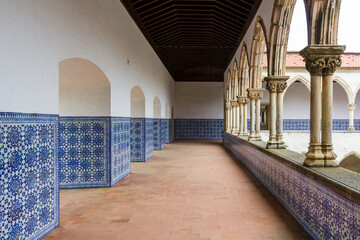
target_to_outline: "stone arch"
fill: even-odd
[[[240,88],[239,95],[244,96],[246,96],[247,92],[247,88],[248,89],[250,84],[249,81],[249,58],[246,44],[244,43],[241,50],[240,61],[239,72],[240,84]]]
[[[305,7],[306,11],[307,22],[308,34],[308,45],[322,44],[325,45],[337,45],[338,33],[338,27],[340,8],[341,0],[324,0],[320,1],[308,0],[304,0]]]
[[[161,118],[161,102],[159,98],[159,97],[156,96],[153,101],[153,118]]]
[[[134,86],[131,90],[130,94],[131,110],[130,116],[133,118],[144,118],[145,116],[145,96],[142,90],[139,86]]]
[[[165,107],[165,118],[167,119],[171,119],[171,108],[169,102],[166,102]]]
[[[230,102],[231,98],[231,73],[229,68],[227,76],[226,91],[227,91],[226,94],[226,101],[227,103]]]
[[[232,76],[231,75],[232,89],[231,100],[237,100],[238,93],[239,89],[238,70],[238,66],[237,61],[235,58],[233,65]]]
[[[286,61],[287,47],[291,22],[294,8],[297,0],[290,0],[286,1],[282,0],[275,0],[272,15],[269,44],[268,72],[269,76],[284,76],[286,71]]]
[[[266,32],[265,27],[263,21],[261,17],[257,17],[257,22],[256,22],[252,40],[252,43],[250,59],[250,88],[261,88],[262,83],[261,82],[262,66],[263,56],[265,52],[267,45]]]
[[[284,93],[284,99],[283,108],[284,120],[289,119],[310,119],[310,88],[307,80],[301,76],[302,77],[295,77],[290,80],[291,82]],[[295,109],[294,106],[298,106]],[[299,130],[298,128],[293,130]]]
[[[64,116],[110,116],[111,114],[110,82],[102,70],[95,64],[87,59],[79,58],[70,58],[59,62],[59,115]]]
[[[287,88],[285,89],[284,94],[285,94],[287,90],[294,82],[299,81],[303,83],[307,88],[310,92],[310,81],[303,76],[302,75],[298,75],[292,78],[287,81]]]
[[[348,102],[348,104],[353,104],[355,101],[355,95],[351,89],[350,87],[345,80],[338,76],[334,76],[333,80],[339,84],[343,89],[345,92],[347,96]]]

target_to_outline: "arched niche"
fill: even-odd
[[[297,80],[292,83],[287,89],[284,96],[283,111],[283,118],[286,119],[310,119],[310,94],[309,90],[305,84],[301,81]]]
[[[171,119],[171,108],[169,103],[167,102],[166,101],[165,108],[165,118],[167,119]]]
[[[153,101],[153,117],[156,118],[161,118],[161,103],[159,97],[156,96]]]
[[[130,116],[133,118],[144,118],[145,116],[145,96],[142,90],[139,86],[134,86],[131,90],[130,95],[131,111]]]
[[[347,108],[348,102],[348,96],[343,87],[336,81],[334,81],[333,86],[333,111],[332,118],[335,119],[348,119],[349,117],[349,112]]]
[[[111,116],[110,95],[110,83],[107,77],[97,65],[88,60],[80,58],[72,58],[61,61],[59,64],[59,116]]]

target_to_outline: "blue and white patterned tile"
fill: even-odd
[[[131,165],[130,162],[130,118],[111,117],[111,186],[112,186],[129,174]]]
[[[131,162],[141,162],[145,161],[145,119],[143,118],[131,118],[130,121],[131,125],[130,126],[130,156]]]
[[[57,157],[57,127],[58,115],[11,113],[0,113],[0,235],[1,239],[41,239],[47,234],[59,225],[59,197],[58,180]]]
[[[158,119],[154,118],[153,121],[153,130],[154,128],[153,134],[154,150],[159,150],[163,149],[161,147],[161,119]]]
[[[60,188],[76,188],[99,187],[106,187],[110,186],[109,166],[110,158],[109,138],[110,126],[110,117],[59,117],[59,178]]]
[[[223,119],[175,119],[175,139],[180,140],[185,140],[190,139],[194,140],[211,139],[222,139],[223,123]]]
[[[161,144],[160,149],[163,149],[164,148],[166,143],[167,143],[168,133],[167,134],[168,128],[168,119],[161,119],[160,121],[160,125],[161,131],[160,129],[161,140]]]
[[[154,144],[154,136],[153,131],[154,133],[153,127],[154,129],[154,123],[152,118],[146,118],[145,121],[145,162],[153,156]]]
[[[315,181],[260,151],[248,145],[242,141],[225,134],[224,137],[224,144],[267,188],[283,205],[305,229],[314,239],[359,239],[360,235],[359,231],[360,227],[360,206],[357,204],[345,198]]]

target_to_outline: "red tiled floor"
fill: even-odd
[[[161,151],[155,151],[152,159],[145,163],[132,163],[132,173],[112,188],[102,189],[91,189],[61,190],[60,203],[61,226],[48,235],[45,239],[89,240],[93,239],[150,240],[197,240],[280,239],[310,239],[300,226],[282,207],[275,199],[248,171],[226,152],[220,142],[212,141],[178,141],[168,145]]]

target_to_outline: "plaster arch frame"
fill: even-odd
[[[288,89],[294,82],[299,81],[303,83],[307,88],[309,91],[310,93],[311,89],[310,84],[310,80],[301,75],[297,75],[287,81],[287,86],[285,90],[284,89],[284,94],[285,96],[286,92]]]
[[[248,89],[250,85],[249,66],[249,57],[247,48],[246,43],[243,43],[242,45],[240,57],[239,73],[240,87],[239,95],[244,96],[246,96],[247,92],[247,88]]]
[[[336,76],[333,77],[333,81],[337,82],[343,89],[345,92],[347,96],[348,100],[348,104],[354,104],[355,102],[356,94],[354,94],[350,87],[342,77],[334,75]]]

